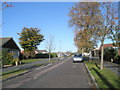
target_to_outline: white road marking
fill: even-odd
[[[74,68],[77,66],[73,65],[73,69]]]

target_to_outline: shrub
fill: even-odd
[[[49,54],[45,54],[39,53],[35,55],[35,58],[49,58]],[[51,58],[53,58],[57,57],[57,53],[52,53],[50,54]]]
[[[104,60],[111,61],[112,58],[113,60],[117,52],[114,48],[105,48],[104,53]]]
[[[51,53],[50,56],[51,54],[51,58],[59,57],[57,55],[57,53]]]
[[[13,54],[15,53],[11,53],[7,51],[9,50],[2,50],[2,63],[3,65],[10,64],[14,64],[13,58]]]
[[[112,62],[120,64],[120,57],[117,53],[114,58],[114,61]]]
[[[35,57],[36,58],[49,58],[49,56],[50,55],[46,54],[38,53],[40,54],[36,54]]]
[[[117,50],[113,48],[105,48],[104,51],[104,60],[108,61],[112,61],[110,60],[113,59],[113,62],[116,63],[120,63],[120,56],[118,54]],[[100,52],[100,54],[101,54],[101,53]],[[101,59],[101,56],[100,57]]]

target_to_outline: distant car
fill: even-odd
[[[73,62],[82,62],[83,61],[83,57],[82,54],[75,54],[73,57]]]

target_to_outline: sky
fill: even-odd
[[[40,33],[44,35],[45,40],[38,46],[38,49],[46,49],[46,41],[48,40],[49,36],[49,34],[54,37],[54,42],[55,50],[53,51],[76,51],[76,47],[75,47],[73,39],[74,39],[74,34],[72,29],[68,27],[68,22],[69,18],[68,16],[69,10],[72,6],[75,3],[66,3],[62,2],[60,3],[50,2],[46,3],[40,2],[15,2],[11,4],[13,4],[13,7],[4,9],[2,14],[3,18],[2,36],[5,37],[13,37],[13,38],[19,46],[21,49],[21,47],[19,44],[19,35],[16,33],[20,33],[24,27],[30,28],[33,27],[33,28],[36,27],[40,29],[41,31]]]
[[[46,39],[42,42],[40,44],[38,47],[39,51],[40,50],[46,49],[46,41],[48,40],[49,36],[50,35],[54,37],[54,44],[55,50],[54,48],[53,52],[57,52],[59,51],[63,52],[68,51],[76,52],[77,50],[76,46],[74,44],[74,33],[73,28],[69,28],[68,26],[69,16],[68,16],[70,9],[74,4],[74,2],[12,2],[13,7],[7,8],[3,10],[2,15],[2,20],[3,24],[2,31],[2,37],[13,37],[13,38],[16,42],[18,46],[22,49],[19,43],[19,35],[16,33],[20,33],[24,27],[31,28],[31,27],[35,28],[39,28],[41,31],[40,33],[44,35],[44,39]],[[111,41],[110,40],[106,40],[105,43],[111,43]],[[101,43],[98,43],[98,47],[100,44]]]

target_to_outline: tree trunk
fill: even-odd
[[[103,67],[103,59],[104,49],[103,42],[102,44],[101,48],[102,46],[101,53],[101,64],[100,68],[102,71]]]
[[[92,51],[90,49],[90,56],[89,61],[93,60],[92,59]]]
[[[50,51],[49,53],[49,63],[50,61]]]
[[[118,54],[120,57],[120,47],[118,47]]]

